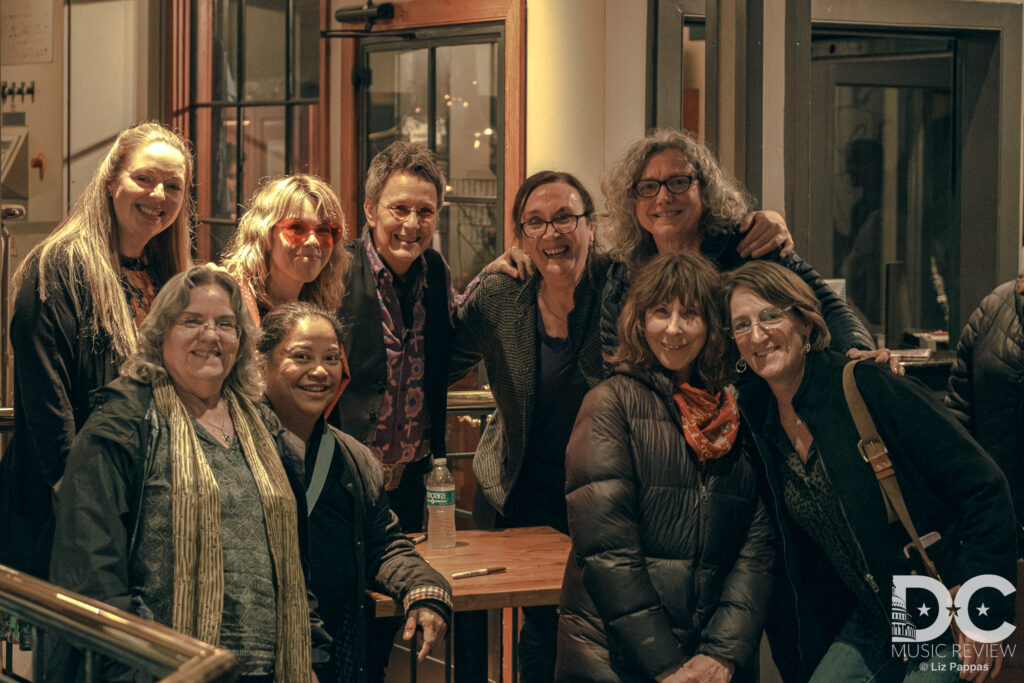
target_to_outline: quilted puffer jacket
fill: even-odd
[[[1024,548],[1024,326],[1024,295],[1017,291],[1018,281],[1010,281],[999,286],[985,298],[971,316],[961,335],[947,388],[946,405],[1001,468],[1009,483],[1018,522],[1018,537]]]
[[[567,451],[567,508],[573,547],[563,582],[559,621],[557,681],[646,681],[698,654],[721,656],[738,665],[734,680],[744,680],[751,669],[743,667],[757,650],[773,584],[774,534],[770,519],[756,493],[756,477],[746,452],[751,441],[744,427],[730,453],[700,465],[684,440],[679,410],[672,397],[672,380],[666,372],[618,366],[611,377],[586,394]]]

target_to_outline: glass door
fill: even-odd
[[[812,45],[812,117],[810,173],[810,226],[812,239],[806,256],[822,273],[845,280],[846,299],[880,341],[893,348],[916,344],[913,335],[928,335],[928,340],[940,340],[950,329],[950,309],[958,307],[960,284],[960,227],[955,204],[957,193],[954,169],[954,38],[939,37],[833,34],[815,32]]]

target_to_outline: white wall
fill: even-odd
[[[645,85],[646,0],[527,0],[526,175],[545,169],[565,170],[576,174],[596,197],[600,194],[600,181],[605,168],[628,142],[643,134]]]

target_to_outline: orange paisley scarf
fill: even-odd
[[[701,463],[721,457],[730,451],[737,436],[739,424],[739,413],[735,398],[726,390],[713,395],[703,390],[695,388],[686,382],[676,386],[673,395],[675,401],[681,412],[683,430],[685,438]]]

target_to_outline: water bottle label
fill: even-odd
[[[453,505],[455,504],[455,490],[426,490],[426,499],[427,505],[434,505],[438,506]]]

